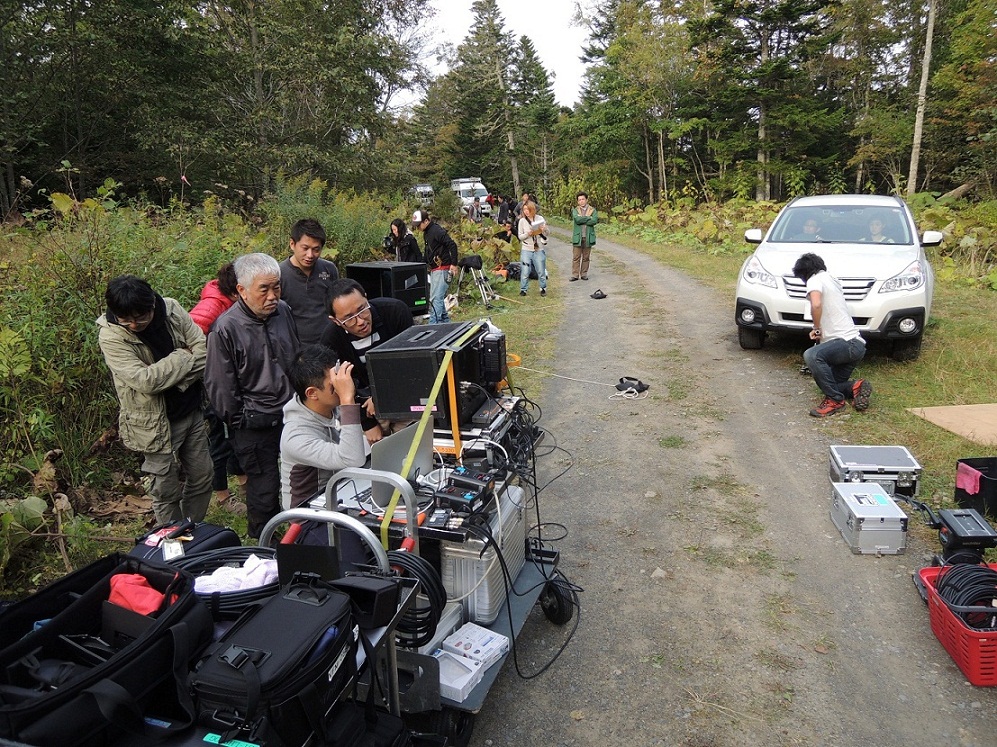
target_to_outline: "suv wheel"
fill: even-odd
[[[747,327],[738,327],[738,341],[742,349],[762,349],[765,336],[765,331]]]
[[[895,361],[900,362],[904,362],[916,360],[919,356],[922,342],[922,335],[919,335],[915,338],[894,341],[891,354],[891,358]]]

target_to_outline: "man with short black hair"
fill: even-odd
[[[332,476],[340,469],[363,466],[366,460],[364,439],[360,422],[362,408],[355,401],[354,365],[338,359],[334,351],[322,345],[305,345],[292,362],[288,373],[296,395],[283,407],[284,427],[280,440],[282,505],[285,509],[301,506],[324,490]]]
[[[330,321],[320,343],[333,350],[341,361],[353,364],[353,374],[361,390],[360,400],[363,407],[362,421],[363,429],[369,443],[374,443],[383,437],[385,429],[376,419],[372,400],[369,392],[370,384],[365,357],[369,351],[393,338],[413,325],[412,315],[407,305],[398,299],[387,297],[368,299],[362,286],[355,279],[343,278],[334,283],[331,290],[332,299]]]
[[[209,337],[205,384],[212,407],[225,424],[237,458],[247,474],[246,495],[249,537],[258,538],[264,526],[280,509],[280,474],[278,463],[284,406],[294,394],[287,372],[298,350],[299,342],[291,309],[281,298],[280,268],[275,260],[267,254],[255,253],[234,260],[239,298],[215,323]]]
[[[281,297],[290,307],[295,320],[299,339],[302,344],[317,343],[325,328],[330,300],[329,287],[339,276],[338,270],[333,262],[320,258],[327,239],[325,230],[317,220],[308,218],[297,221],[291,229],[289,247],[292,255],[280,263],[281,285]]]
[[[855,409],[861,411],[869,407],[872,385],[865,379],[850,380],[851,375],[865,354],[865,343],[849,312],[840,282],[828,273],[823,259],[813,252],[800,255],[793,268],[793,275],[806,283],[806,294],[813,322],[810,339],[820,342],[804,351],[804,360],[825,397],[818,407],[810,411],[810,416],[827,417],[844,408],[846,399],[852,399]]]
[[[444,228],[432,218],[426,210],[416,210],[412,217],[412,226],[424,232],[424,252],[429,271],[430,295],[430,305],[429,324],[446,323],[450,321],[446,306],[446,296],[449,285],[453,278],[453,266],[457,264],[458,252],[457,245]]]
[[[150,478],[149,493],[152,497],[157,525],[185,519],[202,522],[210,501],[213,466],[209,454],[206,425],[201,408],[206,351],[204,335],[184,309],[173,299],[160,297],[145,280],[133,275],[122,275],[109,282],[105,294],[107,313],[97,319],[99,347],[111,372],[120,407],[119,432],[125,446],[144,455],[142,469]]]

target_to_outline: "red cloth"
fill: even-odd
[[[202,290],[200,300],[189,313],[191,317],[204,333],[208,334],[213,323],[223,312],[233,305],[234,301],[226,296],[220,289],[217,279],[206,284]]]
[[[144,615],[150,615],[156,613],[163,605],[165,595],[152,587],[144,576],[140,574],[119,573],[111,577],[109,602]],[[176,600],[175,594],[170,602]]]
[[[957,468],[956,487],[962,489],[969,495],[976,495],[980,490],[980,480],[982,473],[978,470],[967,464],[962,462],[957,462]]]

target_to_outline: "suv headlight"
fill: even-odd
[[[742,275],[745,281],[752,284],[758,284],[766,287],[777,288],[776,278],[764,268],[759,260],[753,255],[748,261],[743,271]]]
[[[912,263],[900,273],[885,281],[879,292],[883,293],[899,291],[913,291],[923,286],[926,281],[925,273],[919,261],[916,261]]]

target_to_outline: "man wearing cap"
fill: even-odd
[[[430,214],[424,210],[416,210],[412,217],[412,226],[423,231],[424,237],[424,251],[429,272],[430,294],[429,324],[446,323],[450,321],[445,302],[446,294],[453,275],[452,268],[457,264],[458,252],[457,245],[444,228],[431,218]]]

